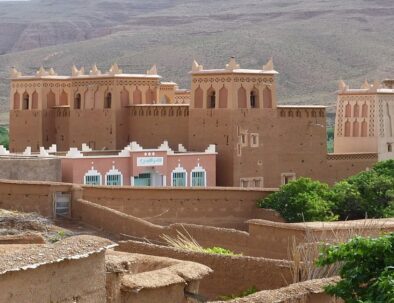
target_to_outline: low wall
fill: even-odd
[[[96,203],[148,221],[160,225],[168,225],[174,223],[184,223],[231,228],[246,230],[247,226],[246,221],[250,219],[262,219],[283,222],[283,219],[276,212],[255,207],[258,200],[274,192],[274,190],[262,190],[227,188],[209,188],[205,189],[187,188],[144,188],[122,187],[99,187],[85,186],[83,189],[83,199]]]
[[[70,192],[72,188],[72,184],[49,182],[33,182],[0,180],[0,208],[24,212],[35,212],[47,217],[51,217],[53,214],[53,196],[55,192]]]
[[[66,260],[61,262],[43,265],[33,269],[8,272],[4,274],[0,275],[0,302],[15,303],[29,302],[30,303],[55,302],[73,303],[77,301],[80,302],[90,302],[105,303],[105,282],[104,251],[78,260]]]
[[[343,301],[327,295],[324,291],[324,287],[337,281],[338,281],[338,277],[326,279],[314,280],[293,284],[283,288],[275,290],[262,291],[252,295],[242,298],[226,301],[228,303],[273,303],[271,302],[280,303],[343,303]],[[222,301],[210,302],[213,303],[225,303]]]
[[[195,252],[190,252],[173,248],[134,241],[121,241],[116,249],[120,251],[136,253],[159,256],[191,261],[203,264],[214,270],[211,274],[200,282],[200,293],[210,299],[215,299],[223,295],[237,294],[253,286],[260,290],[269,289],[276,289],[287,285],[286,281],[291,282],[290,262],[241,256],[231,256],[217,255]]]

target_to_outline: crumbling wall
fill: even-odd
[[[104,252],[93,254],[87,257],[76,260],[67,260],[57,263],[43,265],[39,267],[25,270],[15,271],[8,272],[0,276],[0,302],[15,303],[41,303],[45,302],[80,303],[106,303],[105,282]]]
[[[214,299],[220,296],[225,295],[237,294],[245,290],[254,286],[259,290],[280,288],[291,282],[290,262],[260,258],[256,258],[241,256],[234,256],[216,255],[197,252],[193,252],[145,243],[133,241],[122,241],[115,250],[166,257],[177,259],[191,261],[203,264],[213,269],[214,272],[200,282],[200,293],[210,299]]]

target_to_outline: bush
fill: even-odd
[[[9,134],[7,129],[3,127],[0,127],[0,145],[2,145],[8,149],[9,147]]]
[[[329,247],[324,250],[318,261],[318,266],[324,266],[340,262],[341,267],[340,272],[341,280],[337,284],[326,287],[326,292],[343,299],[348,303],[375,303],[377,302],[394,303],[394,233],[377,238],[369,238],[357,237],[347,243]]]
[[[211,254],[227,255],[234,256],[240,256],[240,254],[236,254],[230,250],[224,248],[218,247],[214,247],[210,248],[203,248],[204,252]]]
[[[270,195],[258,203],[260,207],[273,209],[277,211],[289,222],[316,221],[332,221],[338,219],[331,210],[332,209],[329,186],[318,181],[314,181],[308,178],[300,178],[281,187],[280,191]]]
[[[394,216],[394,159],[377,163],[370,171],[363,172],[337,183],[331,188],[320,182],[305,178],[301,178],[286,185],[282,186],[279,192],[273,194],[258,202],[258,206],[264,208],[270,208],[277,211],[289,222],[316,221],[331,221],[338,218],[342,220],[351,220],[367,218],[381,218]]]

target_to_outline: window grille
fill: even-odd
[[[173,186],[176,187],[182,187],[186,186],[186,173],[184,172],[173,172]]]
[[[100,177],[102,176],[99,175],[86,175],[85,178],[85,184],[88,185],[100,185],[101,183]]]
[[[111,174],[106,176],[106,185],[113,186],[121,186],[122,184],[121,180],[122,176],[119,174]]]
[[[200,187],[204,187],[206,186],[205,181],[205,172],[203,171],[193,171],[192,174],[192,186]]]

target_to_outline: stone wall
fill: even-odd
[[[74,260],[65,260],[61,262],[43,265],[36,268],[18,271],[13,271],[0,275],[0,302],[15,303],[29,302],[30,303],[55,302],[70,303],[89,303],[93,302],[98,303],[106,303],[105,283],[104,252],[101,252],[82,259]]]
[[[0,159],[0,179],[40,181],[44,181],[61,182],[61,160],[57,159],[43,158],[29,159],[21,157],[21,158],[2,156]]]
[[[211,274],[200,282],[200,293],[210,299],[215,299],[225,295],[237,294],[253,286],[260,290],[269,289],[275,289],[285,286],[292,281],[290,269],[290,262],[260,258],[255,258],[243,256],[233,256],[217,255],[195,252],[190,252],[173,248],[145,243],[132,241],[122,241],[116,250],[150,255],[160,256],[184,260],[191,261],[203,264],[214,270]]]

